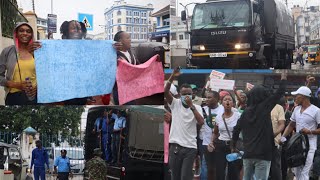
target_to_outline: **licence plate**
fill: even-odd
[[[209,53],[209,57],[211,58],[220,57],[227,57],[227,53]]]

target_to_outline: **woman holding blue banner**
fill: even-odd
[[[16,26],[13,33],[14,45],[8,47],[3,50],[0,56],[0,85],[5,87],[6,96],[5,97],[5,105],[31,105],[36,104],[36,90],[37,92],[36,83],[35,60],[34,61],[33,52],[34,50],[40,47],[40,45],[38,42],[34,42],[33,31],[32,27],[27,23],[21,23]]]

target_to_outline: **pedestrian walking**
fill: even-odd
[[[307,135],[309,142],[309,148],[306,160],[305,165],[293,168],[294,173],[297,180],[309,180],[309,174],[313,161],[315,152],[317,149],[317,135],[320,135],[320,112],[319,108],[314,105],[310,104],[310,98],[312,93],[310,89],[305,86],[301,86],[297,91],[290,93],[295,96],[295,102],[298,106],[294,110],[290,119],[291,120],[281,138],[281,142],[287,142],[287,136],[292,132],[295,127],[296,131],[302,133],[300,134]]]
[[[238,140],[240,132],[242,131],[243,138],[244,152],[243,158],[244,174],[244,180],[251,180],[254,176],[260,180],[267,180],[269,175],[270,168],[272,157],[273,148],[275,147],[274,142],[274,135],[272,127],[271,116],[271,112],[279,100],[285,93],[285,86],[286,74],[284,71],[281,76],[281,81],[279,89],[277,90],[275,94],[271,95],[269,91],[264,87],[260,86],[256,86],[248,92],[248,99],[247,106],[238,122],[234,129],[231,144],[231,148],[235,151],[235,146]]]
[[[281,132],[284,130],[285,126],[285,120],[286,122],[284,108],[280,105],[278,104],[272,109],[271,114],[271,118],[273,130],[275,146],[273,149],[273,154],[271,164],[270,172],[270,176],[272,180],[282,180],[281,163],[281,147],[279,144],[281,136]]]
[[[100,148],[96,148],[93,153],[94,157],[88,161],[86,162],[85,166],[88,173],[88,176],[89,180],[107,180],[107,166],[104,160],[101,158],[102,154],[101,150]]]
[[[35,180],[39,180],[39,177],[41,180],[45,180],[45,176],[46,172],[45,168],[45,164],[47,165],[48,173],[49,171],[49,163],[48,154],[45,148],[42,147],[42,142],[39,140],[37,140],[36,143],[36,148],[32,151],[31,164],[30,168],[31,172],[34,165],[34,169],[33,172]]]
[[[300,48],[298,50],[298,57],[300,58],[298,58],[300,65],[304,66],[304,63],[303,54],[304,51],[301,45]]]
[[[222,99],[222,104],[224,109],[222,113],[218,114],[216,118],[216,122],[210,144],[208,146],[208,151],[213,151],[215,155],[216,173],[216,180],[225,180],[226,174],[226,168],[228,164],[227,177],[228,180],[240,180],[240,172],[242,164],[241,160],[237,160],[232,162],[227,162],[226,155],[231,153],[230,143],[231,141],[231,137],[233,130],[236,125],[239,118],[240,118],[240,114],[237,110],[233,110],[234,102],[233,98],[229,95],[225,95]]]
[[[215,127],[216,119],[217,115],[223,113],[224,109],[222,105],[219,105],[220,96],[218,92],[214,91],[210,91],[206,93],[206,106],[203,107],[204,113],[205,113],[206,121],[202,127],[200,131],[200,135],[203,140],[202,146],[204,153],[205,160],[207,165],[207,175],[208,179],[210,179],[214,180],[216,176],[216,157],[214,152],[209,152],[207,147],[210,143],[212,138],[213,128]]]
[[[72,176],[72,174],[70,164],[70,160],[68,156],[67,158],[67,152],[64,148],[62,151],[61,149],[61,156],[60,156],[55,159],[54,166],[54,174],[58,174],[58,179],[61,180],[68,180],[70,175],[71,178]]]
[[[172,116],[172,120],[169,138],[170,147],[169,150],[169,165],[171,169],[171,180],[193,180],[193,174],[192,170],[194,161],[197,154],[197,124],[202,125],[204,124],[204,121],[201,107],[192,103],[192,89],[190,85],[184,84],[180,86],[180,91],[181,99],[177,99],[173,97],[169,91],[172,83],[174,79],[180,75],[179,69],[177,67],[171,75],[165,87],[165,97],[171,110]]]

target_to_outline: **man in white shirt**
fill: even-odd
[[[208,91],[206,95],[207,100],[206,101],[207,106],[203,107],[205,113],[207,118],[206,118],[205,122],[200,131],[200,137],[203,141],[202,146],[203,144],[204,151],[204,155],[207,166],[207,175],[208,179],[215,179],[215,166],[214,162],[215,160],[214,156],[214,152],[209,152],[207,148],[211,141],[213,130],[213,128],[215,124],[215,119],[217,115],[222,114],[223,114],[224,110],[223,106],[219,104],[220,96],[218,92],[214,91]]]
[[[197,153],[197,124],[202,125],[204,121],[201,107],[197,105],[193,105],[192,100],[192,89],[190,85],[184,84],[180,86],[180,92],[181,98],[177,99],[172,96],[170,92],[170,87],[175,77],[180,75],[179,69],[177,68],[170,77],[166,85],[164,94],[172,113],[172,120],[169,138],[170,147],[169,154],[169,165],[171,169],[171,180],[193,180],[193,173],[192,171],[193,163]]]
[[[308,87],[302,86],[297,91],[290,93],[295,96],[295,102],[298,106],[294,110],[290,119],[291,121],[287,127],[282,137],[281,138],[281,142],[285,142],[287,136],[291,133],[294,128],[296,128],[296,131],[308,136],[309,141],[309,150],[307,156],[306,162],[304,166],[294,168],[294,172],[297,180],[309,180],[309,172],[311,168],[313,161],[315,152],[317,148],[317,135],[320,135],[320,109],[310,103],[311,91]]]

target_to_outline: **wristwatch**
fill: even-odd
[[[194,105],[189,108],[193,111],[195,110],[195,106]]]

